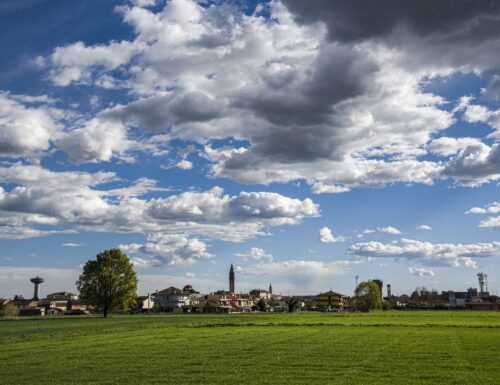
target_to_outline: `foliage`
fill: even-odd
[[[498,384],[498,373],[500,341],[500,312],[428,311],[373,311],[369,313],[323,313],[317,312],[245,314],[125,315],[104,319],[100,317],[52,317],[25,319],[13,322],[0,321],[0,369],[4,374],[1,385],[13,385],[34,383],[42,385],[83,384],[205,384],[260,384],[267,378],[272,385],[325,384],[416,385],[427,384]],[[72,370],[56,370],[46,362],[57,362],[60,367]],[[144,370],[146,363],[154,363],[154,370]],[[253,370],[244,370],[247,364]]]
[[[94,306],[98,311],[102,311],[106,318],[109,311],[118,310],[125,310],[135,303],[137,295],[137,277],[132,265],[127,256],[118,249],[111,249],[103,252],[97,255],[95,260],[89,260],[85,265],[79,279],[76,284],[83,302],[90,306]]]
[[[5,304],[0,312],[0,316],[3,318],[8,319],[13,319],[17,317],[17,308],[15,304],[11,302],[7,302],[9,303]]]
[[[290,312],[290,313],[295,311],[297,306],[299,302],[298,300],[293,297],[292,297],[286,302],[287,304],[288,312]]]
[[[373,309],[380,309],[381,305],[381,294],[379,286],[375,282],[369,281],[365,281],[360,283],[357,287],[355,291],[354,301],[354,305],[355,309],[364,312],[368,312]]]
[[[262,298],[261,298],[257,301],[256,305],[258,310],[262,312],[266,311],[267,306],[265,300]]]
[[[381,302],[381,309],[385,311],[390,310],[391,308],[391,303],[389,301],[385,300]]]

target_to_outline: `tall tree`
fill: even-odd
[[[355,291],[354,305],[356,309],[362,311],[367,312],[372,309],[379,309],[381,306],[381,294],[379,286],[375,282],[369,281],[365,281],[360,283],[357,287]]]
[[[118,249],[110,249],[98,254],[94,260],[90,260],[84,265],[83,272],[80,276],[76,284],[83,302],[94,307],[99,311],[103,312],[104,317],[107,317],[109,311],[116,310],[125,310],[131,305],[135,303],[137,295],[137,277],[132,264],[127,256]]]

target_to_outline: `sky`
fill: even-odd
[[[188,284],[203,292],[227,289],[229,265],[235,264],[237,292],[272,286],[276,294],[312,294],[331,289],[350,296],[356,280],[382,279],[396,294],[411,293],[418,285],[442,291],[477,287],[477,272],[488,273],[489,292],[498,293],[500,268],[500,1],[441,0],[410,2],[388,0],[371,7],[366,1],[318,0],[305,1],[137,0],[68,2],[64,0],[5,0],[0,3],[0,283],[0,297],[32,296],[31,276],[46,278],[40,292],[73,291],[83,264],[103,250],[119,247],[131,258],[139,278],[139,294]]]

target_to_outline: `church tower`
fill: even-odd
[[[272,294],[272,286],[270,282],[269,288],[268,292],[269,290],[269,294]]]
[[[235,293],[235,277],[233,265],[232,263],[230,268],[229,275],[229,290],[231,293]]]

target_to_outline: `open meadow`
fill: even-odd
[[[0,384],[289,384],[500,384],[500,312],[442,311],[389,311],[362,314],[318,313],[203,315],[141,315],[113,316],[107,319],[95,316],[79,317],[49,317],[0,321]]]

